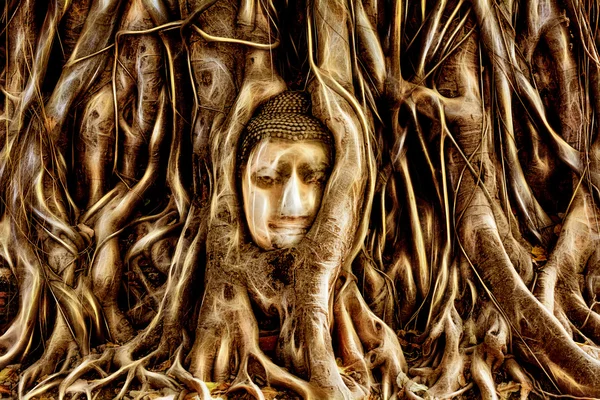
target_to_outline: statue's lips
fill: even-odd
[[[305,235],[310,227],[304,223],[299,224],[289,223],[270,223],[269,226],[270,229],[280,234],[293,235]]]

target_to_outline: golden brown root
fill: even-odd
[[[123,271],[123,263],[119,246],[118,235],[124,227],[150,187],[156,179],[160,164],[159,150],[166,134],[166,125],[165,94],[164,89],[161,96],[161,107],[157,115],[157,119],[148,148],[148,165],[144,175],[130,190],[122,183],[105,196],[109,199],[95,217],[94,229],[97,242],[97,249],[91,269],[94,295],[101,301],[111,336],[118,342],[124,342],[130,339],[134,333],[129,323],[117,304],[117,299],[120,286],[120,282],[111,278],[115,276],[121,276]]]
[[[426,395],[436,398],[447,398],[457,391],[464,390],[467,384],[465,369],[468,359],[467,352],[464,345],[470,345],[475,334],[470,334],[471,324],[463,326],[463,322],[455,307],[455,299],[457,295],[458,273],[456,266],[452,266],[448,284],[448,291],[444,295],[445,299],[444,305],[439,311],[436,317],[429,323],[425,332],[415,338],[414,342],[422,351],[423,359],[409,370],[409,376],[415,376],[414,381],[423,383],[421,390],[426,391]],[[413,391],[405,385],[405,393]],[[414,389],[421,386],[413,386]],[[443,348],[439,345],[443,343]]]
[[[597,229],[594,224],[590,222],[590,215],[596,212],[596,207],[590,196],[585,194],[584,190],[580,189],[573,200],[572,206],[565,219],[558,242],[549,257],[548,263],[543,267],[538,278],[534,292],[539,300],[545,305],[548,310],[553,311],[568,332],[575,330],[597,343],[600,342],[600,317],[594,309],[596,294],[594,284],[595,280],[596,256],[595,244],[598,240]],[[585,285],[580,285],[581,275],[585,281]]]
[[[59,399],[64,399],[66,395],[72,395],[85,394],[89,399],[94,391],[101,389],[112,383],[125,377],[125,381],[122,385],[116,398],[122,398],[128,391],[135,379],[141,384],[141,391],[145,392],[150,389],[170,389],[174,391],[178,390],[179,386],[173,379],[161,373],[151,371],[146,368],[153,358],[152,354],[135,361],[127,354],[118,348],[108,348],[100,355],[92,355],[87,357],[63,379],[59,380]],[[84,377],[91,372],[101,375],[99,379],[89,380]],[[116,367],[116,371],[110,372]]]
[[[503,318],[493,306],[489,305],[480,315],[476,324],[477,328],[484,331],[479,333],[478,336],[483,336],[483,342],[476,346],[471,358],[471,366],[470,370],[474,381],[481,393],[483,399],[497,399],[496,389],[496,385],[492,374],[503,364],[510,332],[506,323]]]
[[[87,198],[89,208],[97,203],[108,190],[108,175],[114,155],[114,107],[111,86],[106,84],[88,103],[82,121],[80,137],[80,153],[82,160],[82,172],[88,185]]]
[[[430,374],[427,381],[431,386],[428,391],[432,396],[443,398],[456,391],[465,385],[466,380],[464,375],[465,361],[464,350],[459,347],[462,334],[462,322],[453,306],[444,311],[439,322],[442,326],[445,343],[444,353],[438,365]],[[436,329],[432,329],[433,334]]]
[[[187,348],[186,341],[181,345],[181,337],[185,334],[182,327],[187,307],[187,291],[192,280],[198,256],[201,252],[198,246],[203,244],[201,238],[203,230],[198,227],[202,220],[196,208],[191,208],[185,228],[198,233],[195,237],[181,238],[175,251],[177,261],[170,271],[173,275],[169,277],[165,290],[172,295],[165,297],[158,311],[146,329],[124,345],[119,347],[109,346],[100,349],[101,354],[92,354],[84,358],[80,364],[71,371],[65,371],[50,376],[32,390],[29,395],[39,395],[59,385],[60,396],[73,395],[84,395],[89,396],[98,391],[125,378],[125,382],[120,388],[120,396],[124,396],[134,383],[141,385],[141,391],[166,388],[179,392],[179,386],[171,377],[177,378],[178,382],[186,384],[191,389],[200,392],[202,385],[198,385],[198,380],[176,368],[166,373],[148,368],[167,360],[175,352],[180,357]],[[171,213],[168,205],[164,212],[157,217],[154,226],[158,232],[152,230],[132,247],[132,252],[148,250],[146,245],[161,235],[160,231],[164,226],[165,220]],[[177,284],[174,276],[186,278]]]
[[[548,310],[553,311],[555,307],[555,301],[559,302],[558,306],[561,306],[560,300],[556,295],[556,291],[559,286],[570,285],[575,275],[582,273],[593,250],[593,243],[596,239],[591,236],[595,234],[590,230],[589,215],[596,208],[590,201],[590,197],[585,195],[580,191],[574,199],[572,206],[565,219],[558,242],[550,255],[547,263],[539,273],[534,290],[536,296]],[[579,289],[574,287],[566,288],[561,292],[569,297],[569,293],[579,293]]]
[[[490,367],[486,362],[483,355],[476,349],[471,361],[471,373],[474,381],[480,390],[481,398],[487,400],[495,400],[498,398],[496,394],[494,381]]]
[[[211,394],[206,382],[193,376],[188,370],[184,368],[182,364],[183,360],[183,356],[181,351],[178,351],[172,365],[166,373],[178,381],[182,383],[191,390],[196,391],[202,400],[208,400],[212,398]]]

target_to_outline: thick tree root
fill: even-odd
[[[451,306],[441,314],[438,324],[439,328],[436,327],[432,328],[429,335],[428,342],[437,341],[442,334],[444,335],[445,345],[442,358],[439,360],[439,364],[433,367],[413,368],[409,371],[411,375],[420,376],[423,378],[425,383],[429,386],[428,392],[431,396],[443,398],[461,387],[465,385],[466,380],[464,376],[465,360],[464,350],[459,347],[462,334],[462,322],[453,306]],[[427,342],[424,346],[425,353],[432,347]]]
[[[520,384],[520,399],[523,400],[527,399],[534,386],[531,380],[528,375],[524,372],[523,368],[516,362],[514,358],[508,358],[504,363],[505,368],[513,380]]]

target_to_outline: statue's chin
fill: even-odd
[[[271,234],[270,236],[272,249],[279,249],[292,247],[300,243],[301,240],[303,239],[307,232],[307,228],[286,228],[284,229],[279,229],[270,232]]]

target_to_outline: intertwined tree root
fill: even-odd
[[[598,11],[594,2],[547,0],[512,2],[445,0],[430,2],[317,0],[302,2],[203,0],[174,1],[120,0],[50,1],[18,0],[5,2],[0,49],[2,102],[0,124],[0,266],[9,268],[18,285],[18,313],[0,335],[0,368],[23,363],[15,393],[28,400],[53,391],[61,398],[92,397],[117,385],[119,399],[138,388],[139,397],[152,390],[190,391],[206,399],[219,395],[270,398],[273,388],[307,398],[449,398],[460,396],[494,399],[519,391],[519,395],[600,397],[600,358],[598,184],[600,159],[597,124],[600,108]],[[242,131],[260,104],[285,90],[305,90],[311,97],[313,114],[331,131],[335,140],[335,163],[315,222],[299,246],[263,252],[250,240],[240,204],[237,151]],[[264,323],[276,325],[274,347],[265,346]]]

